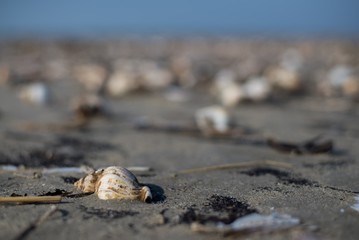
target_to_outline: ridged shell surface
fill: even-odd
[[[134,174],[125,168],[117,166],[113,166],[104,169],[100,169],[82,178],[75,182],[75,186],[80,189],[84,192],[95,192],[99,198],[104,200],[115,199],[142,200],[140,201],[148,202],[152,200],[152,195],[149,188],[140,184]]]

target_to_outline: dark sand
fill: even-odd
[[[307,155],[298,155],[279,153],[264,145],[210,140],[181,135],[142,131],[132,128],[128,120],[141,116],[186,124],[192,120],[193,114],[198,108],[213,104],[212,100],[196,97],[185,103],[173,103],[163,100],[160,94],[138,95],[110,101],[110,105],[116,116],[110,119],[100,119],[93,122],[86,131],[54,131],[45,129],[37,131],[21,129],[22,124],[29,122],[40,124],[56,123],[61,124],[70,119],[67,102],[46,106],[31,106],[19,101],[10,87],[2,86],[0,90],[0,164],[22,164],[35,170],[19,170],[15,172],[0,171],[0,196],[15,194],[40,195],[57,190],[76,191],[70,181],[85,175],[76,173],[48,174],[35,179],[32,174],[39,171],[45,163],[30,159],[43,159],[47,151],[58,153],[58,162],[45,164],[52,166],[90,165],[95,168],[114,165],[127,166],[150,166],[154,171],[144,174],[137,174],[139,181],[149,185],[155,194],[154,202],[150,204],[134,201],[103,201],[92,195],[76,198],[65,198],[57,205],[59,209],[40,226],[28,234],[27,239],[216,239],[224,237],[219,234],[204,234],[192,232],[189,223],[196,221],[209,223],[211,219],[231,222],[236,217],[254,211],[264,214],[276,212],[289,214],[300,219],[301,223],[298,227],[285,231],[269,233],[255,233],[245,236],[249,239],[359,239],[359,213],[351,208],[359,191],[359,130],[358,126],[359,106],[342,99],[325,100],[321,98],[309,97],[294,99],[281,104],[246,104],[236,107],[233,112],[237,123],[262,133],[282,140],[302,141],[323,133],[326,138],[334,140],[334,152],[329,154]],[[29,204],[25,205],[0,205],[0,239],[11,239],[17,236],[42,214],[50,208],[49,204]],[[219,164],[247,162],[260,160],[270,160],[292,164],[293,168],[285,169],[265,166],[257,168],[236,169],[172,176],[173,172],[185,169]],[[52,83],[50,91],[64,99],[80,91],[77,83]],[[227,208],[226,204],[238,206],[235,210]]]

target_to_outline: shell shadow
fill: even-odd
[[[163,203],[161,202],[165,201],[166,197],[164,193],[164,192],[163,188],[157,185],[153,184],[149,184],[145,183],[144,185],[148,186],[150,188],[152,195],[152,199],[151,203]]]

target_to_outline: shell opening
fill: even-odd
[[[141,190],[141,193],[140,200],[147,203],[151,203],[152,199],[152,194],[149,188],[150,187],[144,186],[143,186]]]

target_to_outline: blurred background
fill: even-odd
[[[103,1],[67,0],[52,2],[44,0],[21,1],[17,0],[0,0],[0,37],[22,37],[26,36],[37,37],[89,37],[120,36],[128,34],[201,35],[247,35],[284,36],[334,36],[357,37],[359,33],[359,2],[355,0],[318,0],[314,1],[308,0],[297,1],[291,0],[282,0],[264,1],[260,0],[190,1],[167,1],[163,0],[145,1],[123,1],[109,0]]]
[[[45,104],[49,102],[63,104],[74,95],[93,94],[97,97],[115,98],[133,94],[154,92],[162,94],[170,101],[184,102],[191,99],[190,92],[195,91],[194,96],[203,96],[209,99],[209,103],[231,107],[250,102],[260,103],[308,96],[337,97],[357,101],[359,93],[358,67],[359,63],[358,43],[359,31],[359,0],[315,0],[292,1],[284,0],[262,1],[257,0],[195,1],[180,1],[170,2],[162,0],[150,1],[74,1],[66,0],[54,2],[36,0],[30,1],[0,0],[0,83],[11,87],[23,101]],[[64,89],[78,89],[67,97],[56,96],[61,84],[55,79],[68,83]]]

